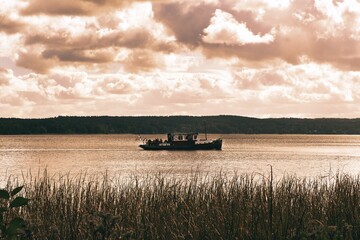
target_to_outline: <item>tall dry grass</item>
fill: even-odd
[[[247,175],[228,176],[220,173],[215,176],[202,176],[194,173],[185,180],[160,174],[155,176],[133,176],[126,181],[113,179],[106,176],[91,178],[80,176],[73,178],[69,176],[55,178],[45,175],[40,178],[33,179],[25,184],[25,196],[31,199],[29,206],[21,209],[19,213],[28,223],[28,227],[34,239],[360,239],[360,176],[349,176],[341,173],[333,177],[312,179],[298,178],[290,176],[274,181],[271,176],[262,177]],[[9,181],[8,189],[19,183]]]

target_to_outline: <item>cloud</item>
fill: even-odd
[[[23,43],[22,51],[33,52],[33,45],[42,50],[35,55],[45,58],[41,60],[57,60],[59,66],[73,63],[109,63],[115,58],[106,52],[111,52],[115,55],[124,48],[133,50],[132,56],[138,56],[140,49],[149,50],[163,54],[201,49],[204,55],[210,58],[221,58],[228,59],[235,57],[241,60],[243,64],[263,66],[269,61],[280,59],[292,64],[299,64],[302,57],[306,56],[320,63],[329,63],[343,70],[355,70],[359,69],[360,4],[354,0],[333,2],[318,0],[314,1],[310,0],[274,1],[270,2],[262,0],[240,2],[231,0],[217,1],[152,1],[148,2],[112,0],[48,1],[30,0],[22,10],[34,14],[43,13],[43,15],[20,16],[12,15],[3,19],[14,24],[7,33],[21,31]],[[32,67],[33,70],[45,72],[55,65],[48,62],[47,69]],[[33,64],[20,63],[24,66]],[[56,14],[50,17],[45,14]]]
[[[46,98],[45,96],[38,86],[35,81],[30,81],[15,76],[12,70],[4,69],[0,69],[0,78],[6,79],[6,84],[1,86],[0,97],[1,101],[0,104],[5,113],[12,113],[12,115],[19,114],[26,114],[25,108],[36,103],[46,104]]]
[[[204,35],[202,40],[208,43],[219,44],[236,45],[255,44],[264,43],[266,44],[274,41],[274,34],[268,33],[262,36],[260,35],[256,35],[247,28],[246,23],[240,23],[236,21],[234,17],[230,14],[219,9],[217,9],[214,15],[211,19],[211,23],[208,27],[204,29]]]
[[[23,52],[31,52],[35,54],[34,48],[36,49],[37,60],[49,63],[40,68],[35,64],[28,64],[20,60],[26,56],[21,52],[19,64],[24,67],[26,66],[37,72],[43,73],[49,70],[53,67],[75,65],[79,65],[93,67],[93,63],[100,64],[99,66],[103,70],[109,67],[105,64],[113,65],[117,63],[116,56],[127,50],[130,58],[123,62],[124,68],[131,71],[148,71],[153,69],[157,66],[162,66],[162,63],[155,64],[152,61],[153,57],[149,56],[148,51],[153,51],[155,55],[166,54],[177,51],[182,48],[181,44],[177,44],[174,39],[168,35],[162,24],[153,20],[153,15],[152,8],[150,3],[138,3],[132,5],[125,9],[114,11],[105,15],[90,17],[70,17],[66,16],[56,17],[61,19],[61,21],[53,21],[49,18],[44,16],[32,16],[30,22],[32,31],[30,31],[23,36]],[[43,21],[43,27],[39,28],[36,23],[40,21]],[[138,65],[131,62],[138,60]],[[58,64],[50,64],[50,62],[55,62]],[[158,57],[155,59],[162,59]]]
[[[90,49],[97,49],[102,48],[119,47],[133,49],[152,49],[160,51],[168,52],[172,52],[176,49],[175,45],[170,42],[167,42],[162,39],[156,39],[147,29],[141,28],[133,28],[135,29],[121,30],[114,30],[104,34],[96,33],[87,33],[78,37],[73,39],[69,38],[67,40],[69,44],[64,45],[70,46],[74,48],[80,47]],[[47,38],[44,42],[45,43],[51,39]],[[55,42],[59,39],[54,38]]]
[[[148,51],[140,50],[142,51],[134,51],[128,55],[128,57],[122,61],[121,62],[123,65],[126,72],[136,73],[143,72],[148,72],[163,66],[164,63],[163,63],[161,58],[156,53]]]
[[[201,41],[201,34],[205,27],[209,25],[211,16],[216,8],[212,5],[205,3],[201,2],[194,6],[186,8],[186,3],[178,2],[172,2],[168,3],[162,3],[154,4],[154,15],[155,19],[161,22],[166,25],[171,32],[175,34],[176,39],[180,42],[193,46],[197,46]]]
[[[0,32],[4,32],[8,34],[14,34],[18,33],[23,30],[26,26],[25,24],[20,21],[16,20],[10,18],[4,14],[0,14]]]
[[[49,69],[55,66],[56,66],[56,62],[52,59],[44,59],[42,55],[37,53],[38,52],[30,51],[23,51],[18,54],[18,58],[16,62],[17,65],[24,68],[30,69],[36,72],[41,73],[47,73]]]
[[[359,32],[357,29],[360,22],[360,11],[354,11],[358,8],[352,8],[351,18],[347,17],[349,13],[349,8],[345,6],[341,7],[346,1],[338,3],[338,7],[342,9],[335,19],[329,15],[325,15],[314,5],[309,1],[306,5],[301,1],[294,1],[287,10],[287,14],[283,12],[275,11],[268,11],[262,20],[270,22],[274,20],[273,16],[278,16],[279,20],[272,23],[277,25],[277,34],[274,43],[269,45],[269,47],[276,50],[272,58],[279,58],[293,64],[299,64],[302,57],[306,56],[320,63],[329,63],[338,68],[344,70],[359,70],[358,60],[360,55],[359,41],[354,37],[354,33]],[[297,12],[302,16],[300,19],[296,17]]]
[[[257,20],[257,13],[249,10],[238,10],[234,8],[233,2],[229,1],[223,1],[215,3],[199,3],[191,5],[189,2],[154,4],[154,17],[165,25],[169,30],[173,32],[178,42],[186,44],[190,49],[201,48],[204,55],[210,58],[222,58],[227,59],[235,57],[251,62],[260,61],[265,61],[274,58],[280,57],[280,52],[286,52],[287,49],[282,51],[277,39],[274,39],[274,34],[276,27],[272,25],[270,21]],[[268,44],[248,44],[251,42],[265,42]],[[204,30],[208,35],[204,35]],[[223,24],[221,20],[225,20]],[[290,59],[295,62],[296,60]]]
[[[45,1],[41,0],[29,0],[27,6],[22,9],[21,13],[25,15],[47,14],[48,15],[62,15],[79,16],[83,16],[94,15],[102,13],[107,13],[112,11],[115,9],[123,8],[128,6],[135,2],[162,2],[162,0],[150,0],[152,1],[144,0],[75,0],[64,0],[60,1],[54,0],[49,0]]]
[[[99,82],[97,86],[99,87],[98,92],[100,88],[102,92],[102,94],[110,93],[111,94],[130,94],[134,93],[137,89],[135,88],[137,88],[128,77],[120,74],[112,74],[114,75],[109,75],[105,76],[103,80]]]
[[[8,85],[10,81],[10,75],[9,77],[10,73],[11,75],[10,70],[0,67],[0,86]]]
[[[329,65],[324,64],[320,65],[312,62],[300,64],[296,66],[289,66],[288,64],[278,67],[268,68],[260,70],[244,68],[237,69],[233,72],[237,87],[242,91],[257,92],[258,96],[262,96],[264,101],[272,102],[272,104],[291,103],[297,103],[330,104],[351,102],[354,103],[360,102],[359,79],[360,73],[344,72],[337,71]]]
[[[227,69],[210,72],[210,70],[201,72],[140,72],[132,74],[120,72],[111,74],[93,73],[72,70],[56,69],[53,73],[45,75],[34,74],[18,77],[13,76],[11,71],[0,69],[0,75],[5,74],[8,81],[2,87],[1,95],[3,112],[15,116],[28,116],[37,117],[55,113],[54,104],[68,115],[88,115],[89,111],[95,111],[100,114],[122,115],[131,114],[164,114],[168,112],[179,114],[219,114],[219,108],[223,114],[240,114],[254,116],[306,116],[310,117],[319,116],[324,112],[330,116],[354,116],[360,102],[360,76],[358,72],[343,72],[325,64],[320,65],[313,62],[305,62],[296,66],[285,64],[260,69],[234,66],[230,75]],[[22,112],[15,112],[13,106],[21,106]],[[209,62],[205,58],[204,67]],[[331,112],[331,107],[337,111]]]
[[[360,44],[357,40],[341,37],[336,37],[332,38],[320,39],[313,45],[313,51],[309,52],[309,57],[319,62],[329,63],[341,69],[345,70],[358,71],[360,70],[360,49]]]
[[[200,46],[202,42],[203,31],[211,24],[211,19],[214,19],[214,15],[217,9],[220,16],[222,12],[227,12],[233,16],[233,21],[245,23],[249,31],[258,33],[261,35],[268,33],[271,29],[267,23],[257,21],[257,14],[254,12],[247,9],[237,9],[234,7],[235,1],[210,1],[208,2],[204,1],[196,2],[190,1],[176,2],[162,3],[154,4],[154,18],[166,25],[170,31],[174,33],[178,41],[186,44],[192,47]]]
[[[262,69],[238,68],[233,72],[234,79],[238,90],[238,100],[243,106],[247,104],[253,107],[253,110],[243,109],[249,113],[246,115],[262,115],[263,117],[276,116],[281,117],[285,116],[316,117],[328,116],[335,117],[355,117],[358,115],[352,111],[359,110],[360,97],[359,86],[360,74],[357,72],[342,72],[327,64],[319,64],[312,62],[307,62],[295,66],[286,64],[276,67],[270,67]]]
[[[97,33],[93,34],[87,33],[77,36],[72,36],[67,33],[61,32],[56,32],[51,35],[46,36],[46,34],[39,33],[28,35],[25,39],[25,47],[30,48],[36,46],[40,47],[41,54],[37,54],[36,60],[44,62],[48,60],[59,62],[59,65],[78,63],[80,64],[93,63],[104,64],[114,62],[117,54],[121,49],[127,49],[130,51],[129,58],[123,61],[126,69],[131,71],[144,70],[150,70],[158,66],[162,66],[161,62],[155,64],[154,60],[161,60],[152,56],[148,52],[153,49],[153,55],[160,55],[157,53],[167,53],[175,51],[177,47],[173,43],[165,42],[160,39],[155,39],[146,29],[131,29],[133,30],[123,31],[116,30],[103,34]],[[46,64],[41,67],[36,64],[26,64],[26,62],[19,60],[19,65],[30,68],[39,72],[44,72],[48,69],[52,68],[56,64]],[[20,54],[19,58],[22,59],[28,55]]]
[[[113,60],[113,54],[108,51],[86,51],[78,50],[78,51],[71,49],[72,50],[64,49],[50,49],[42,52],[42,57],[45,59],[51,59],[55,58],[63,62],[73,62],[94,63],[107,63]]]
[[[109,9],[111,7],[119,7],[123,5],[128,1],[114,0],[79,0],[75,1],[71,0],[61,0],[63,1],[51,0],[44,1],[40,0],[29,0],[28,6],[22,10],[22,14],[29,15],[37,14],[60,15],[90,15],[94,14],[98,11],[105,11],[105,9]]]
[[[40,44],[50,48],[65,48],[81,49],[97,49],[113,47],[140,48],[144,48],[151,45],[155,40],[151,35],[151,34],[144,29],[132,29],[127,31],[115,30],[109,31],[104,33],[99,31],[99,29],[84,29],[84,32],[77,35],[71,34],[70,32],[61,30],[59,31],[54,31],[49,34],[43,32],[31,33],[25,37],[25,44],[28,45]]]
[[[224,1],[204,3],[180,2],[160,3],[154,5],[154,15],[156,19],[166,25],[169,30],[173,32],[178,41],[187,45],[190,49],[201,48],[206,56],[212,58],[228,58],[236,57],[242,60],[244,64],[263,66],[266,62],[280,59],[292,64],[299,64],[302,57],[306,56],[320,63],[329,63],[342,70],[359,70],[360,45],[360,4],[353,0],[336,2],[336,4],[329,1],[304,1],[296,0],[283,2],[277,1],[270,4],[263,0],[238,2],[229,0]]]

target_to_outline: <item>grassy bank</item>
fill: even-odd
[[[117,183],[107,177],[89,180],[84,177],[73,178],[67,177],[54,179],[47,176],[26,183],[23,194],[32,200],[29,205],[11,213],[6,213],[5,218],[13,217],[18,214],[25,219],[33,239],[360,239],[360,179],[356,176],[338,175],[332,178],[306,180],[293,177],[286,177],[275,182],[270,178],[256,179],[251,175],[244,175],[228,177],[220,174],[216,176],[201,177],[196,174],[185,180],[167,176],[137,177]],[[14,188],[18,183],[9,181],[7,188]]]

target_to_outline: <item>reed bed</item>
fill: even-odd
[[[242,175],[228,176],[220,173],[214,176],[203,176],[196,174],[181,179],[160,174],[153,176],[133,176],[126,181],[113,179],[105,176],[90,179],[85,176],[72,177],[68,176],[56,178],[45,175],[25,183],[25,196],[31,199],[30,204],[13,214],[22,216],[27,221],[30,238],[37,239],[360,239],[360,177],[338,174],[333,177],[309,179],[290,176],[274,181],[272,175],[260,178],[254,175]],[[9,180],[7,188],[12,189],[17,183]]]

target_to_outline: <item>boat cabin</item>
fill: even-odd
[[[171,142],[196,142],[198,139],[198,133],[168,133],[167,136],[168,139],[166,140],[170,143]]]

